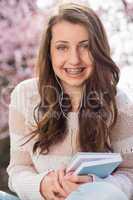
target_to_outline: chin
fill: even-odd
[[[74,87],[82,87],[84,82],[77,83],[79,82],[75,83],[70,82],[65,84],[69,85],[67,86]]]

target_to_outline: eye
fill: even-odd
[[[57,46],[56,49],[59,50],[63,51],[67,49],[67,46],[63,45],[59,45],[61,46]]]
[[[80,48],[85,49],[89,49],[89,47],[88,43],[82,43],[84,44],[80,44]]]

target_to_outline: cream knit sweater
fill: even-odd
[[[76,136],[78,129],[78,118],[77,113],[71,112],[68,117],[68,126],[69,130],[66,138],[63,142],[56,146],[52,146],[48,155],[39,155],[39,153],[35,154],[32,153],[32,148],[36,138],[35,138],[25,145],[21,146],[24,142],[29,137],[29,133],[34,129],[35,123],[33,116],[33,110],[39,101],[39,96],[37,88],[37,79],[34,78],[24,81],[17,85],[11,95],[11,100],[9,108],[9,125],[10,133],[11,149],[10,162],[7,171],[9,175],[9,185],[10,189],[17,193],[21,200],[41,200],[43,199],[40,193],[40,183],[43,177],[47,174],[50,169],[58,169],[61,165],[68,164],[73,155],[79,150],[76,144]],[[110,138],[113,148],[115,152],[122,152],[123,154],[124,161],[120,167],[115,174],[108,177],[105,180],[114,184],[125,192],[130,200],[133,193],[133,127],[133,103],[130,97],[130,93],[125,92],[118,88],[118,92],[116,97],[118,109],[119,113],[117,123],[115,127],[112,131],[111,138]]]

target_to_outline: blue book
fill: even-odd
[[[80,152],[76,154],[72,160],[69,166],[68,166],[66,171],[68,172],[73,171],[74,174],[77,175],[83,175],[94,174],[98,176],[99,177],[104,178],[111,174],[120,164],[122,162],[122,158],[120,154],[118,153],[86,153]]]

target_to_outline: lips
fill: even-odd
[[[78,75],[83,72],[85,68],[81,67],[83,68],[66,68],[64,69],[66,73],[70,74],[71,75]]]

